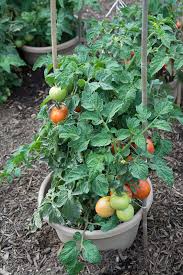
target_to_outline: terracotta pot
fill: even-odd
[[[93,241],[97,246],[100,250],[104,250],[119,249],[124,250],[132,245],[136,237],[141,219],[142,219],[142,214],[143,210],[141,208],[132,219],[128,222],[122,223],[115,228],[106,232],[99,230],[94,230],[93,232],[87,231],[85,233],[85,239],[89,239]],[[74,233],[79,232],[83,233],[83,231],[74,229],[58,224],[50,224],[56,231],[60,240],[64,243],[72,239]],[[40,205],[45,196],[49,189],[51,184],[51,174],[49,174],[42,183],[39,191],[38,198],[38,205]],[[149,182],[151,186],[151,191],[146,201],[147,210],[149,210],[153,201],[153,191],[151,182]],[[48,223],[48,218],[44,220]]]
[[[21,50],[23,57],[28,64],[33,65],[38,57],[45,54],[48,54],[52,52],[52,50],[51,46],[45,47],[38,47],[26,46],[26,45],[22,47]],[[76,36],[76,37],[64,43],[57,45],[58,54],[71,54],[76,46],[79,44],[79,36]]]

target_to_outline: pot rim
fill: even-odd
[[[134,216],[131,220],[127,222],[121,223],[113,229],[112,229],[108,231],[104,232],[100,230],[89,231],[89,230],[85,231],[85,237],[86,237],[90,239],[103,239],[123,233],[129,230],[140,223],[141,219],[142,219],[143,209],[141,208]],[[59,231],[63,231],[65,235],[66,234],[69,235],[73,235],[77,232],[83,233],[83,230],[75,229],[59,224],[52,223],[52,224],[49,223],[48,218],[44,218],[44,220],[57,230]],[[47,186],[50,182],[52,174],[52,171],[44,180],[41,185],[40,188],[38,195],[38,206],[40,206],[42,201],[44,198],[46,194],[46,190]],[[146,200],[143,201],[145,202],[147,209],[148,212],[153,202],[153,191],[152,184],[149,178],[148,179],[151,187],[151,191],[149,195]]]
[[[37,47],[24,45],[21,49],[22,50],[29,53],[47,53],[52,51],[52,47],[51,46],[41,47]],[[73,38],[63,43],[57,45],[57,50],[63,50],[72,46],[79,42],[79,37],[78,35]]]

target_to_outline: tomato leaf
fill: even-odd
[[[107,219],[106,218],[102,218],[98,216],[95,217],[95,221],[99,224],[101,225],[101,230],[104,232],[108,231],[114,228],[119,224],[119,220],[116,215],[113,215],[113,216]]]
[[[152,124],[152,128],[155,128],[166,131],[171,131],[172,130],[170,124],[165,120],[155,120]]]
[[[140,131],[136,131],[134,138],[133,136],[133,141],[137,146],[138,147],[144,150],[145,150],[146,146],[146,140],[144,136]]]
[[[98,249],[94,243],[90,240],[84,240],[83,243],[83,251],[82,249],[83,258],[90,263],[97,264],[101,262],[101,256]]]
[[[100,174],[104,169],[104,158],[102,154],[93,153],[91,152],[88,156],[86,160],[87,167],[89,171],[90,176],[91,175],[94,175],[99,172]]]
[[[74,240],[73,240],[66,243],[61,251],[58,256],[59,262],[64,265],[67,270],[68,274],[71,275],[75,275],[79,274],[82,269],[84,268],[84,264],[79,262],[78,260],[79,254],[79,249],[77,246],[77,242]]]
[[[113,101],[106,104],[105,106],[102,114],[106,117],[108,122],[112,121],[111,120],[118,111],[122,109],[124,103],[120,100],[113,100]]]
[[[64,178],[64,180],[67,184],[77,180],[83,179],[83,178],[87,177],[87,170],[86,165],[80,164],[82,165],[79,165],[75,166],[71,169],[66,170],[66,174]]]
[[[143,180],[147,179],[148,175],[148,166],[146,162],[140,159],[138,159],[134,162],[130,163],[129,167],[130,173],[131,171],[132,176],[138,179],[145,179]]]
[[[85,121],[90,120],[92,121],[94,125],[98,125],[102,123],[102,121],[98,114],[96,112],[86,111],[87,112],[83,112],[80,117],[81,122],[83,120],[87,120]]]
[[[136,107],[136,108],[138,115],[138,119],[139,117],[140,121],[144,122],[148,119],[150,118],[151,114],[151,112],[147,110],[148,109],[144,107],[143,104],[141,104]]]
[[[122,140],[121,141],[126,139],[126,138],[130,137],[131,133],[130,133],[129,129],[120,129],[116,134],[118,140]]]
[[[155,158],[153,165],[153,169],[157,171],[156,172],[159,178],[166,182],[168,185],[172,186],[174,181],[174,179],[173,172],[171,168],[167,166],[166,162],[162,159],[158,158]]]
[[[68,190],[63,186],[61,186],[59,191],[60,192],[56,193],[56,197],[54,201],[55,205],[58,207],[62,207],[66,202],[68,198]]]
[[[91,145],[95,147],[100,147],[109,145],[111,142],[111,134],[105,129],[101,129],[103,130],[99,133],[93,136],[91,141]]]
[[[76,126],[68,124],[64,124],[66,125],[60,125],[58,126],[59,138],[67,139],[78,140],[80,137],[81,132]]]
[[[89,92],[84,90],[82,94],[81,104],[86,110],[91,111],[97,111],[101,112],[103,109],[103,101],[99,95],[97,94],[99,93],[93,93],[93,94]]]
[[[104,196],[107,195],[107,194],[109,190],[109,184],[105,176],[106,175],[101,175],[103,174],[99,175],[95,178],[95,179],[92,184],[92,188],[93,192],[94,192],[98,195],[100,196]]]
[[[82,207],[80,203],[77,199],[72,198],[68,200],[67,201],[64,205],[62,209],[63,216],[68,220],[72,222],[76,221],[80,216],[81,215]]]

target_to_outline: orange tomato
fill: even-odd
[[[152,138],[147,138],[146,142],[147,144],[147,151],[152,154],[155,152],[154,144],[153,143],[151,139]]]
[[[138,199],[142,200],[146,198],[147,198],[150,193],[151,189],[149,182],[146,180],[139,180],[139,182],[135,187],[135,192],[133,192],[133,197]]]
[[[58,124],[60,122],[65,120],[68,115],[68,110],[67,106],[63,104],[64,105],[59,106],[61,107],[56,107],[56,106],[51,109],[50,114],[50,119],[53,123]]]
[[[95,208],[96,213],[101,217],[103,218],[107,218],[113,215],[115,211],[110,205],[110,196],[106,196],[101,198],[97,201]]]

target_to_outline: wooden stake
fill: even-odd
[[[51,18],[51,32],[52,48],[52,56],[53,66],[54,72],[57,68],[57,35],[56,22],[57,18],[56,5],[56,0],[50,0],[50,4]]]
[[[141,72],[142,90],[142,102],[143,106],[147,107],[147,46],[148,26],[148,0],[143,0],[142,3],[142,39],[141,44],[142,48],[141,53]],[[147,232],[147,212],[146,201],[144,201],[143,206],[143,231],[144,251],[147,256],[148,235]],[[145,136],[146,138],[146,134],[145,132]]]

